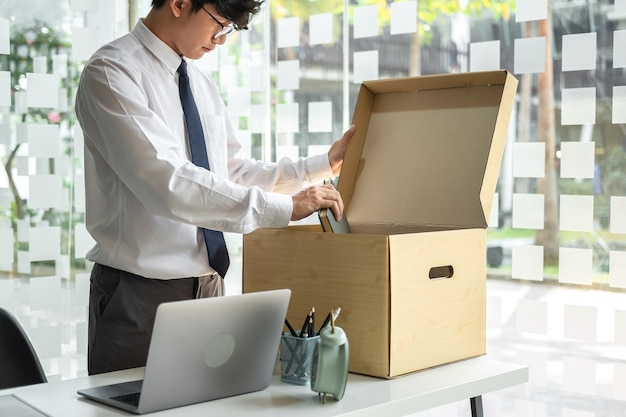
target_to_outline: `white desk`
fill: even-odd
[[[325,405],[308,386],[300,386],[281,383],[277,375],[269,388],[259,392],[157,412],[149,415],[182,417],[213,416],[291,417],[356,416],[386,417],[403,416],[465,399],[472,399],[473,415],[482,416],[481,395],[523,383],[528,382],[528,367],[498,362],[481,357],[466,360],[390,380],[350,374],[344,398],[339,402],[328,396]],[[130,370],[30,386],[16,389],[0,391],[0,395],[14,393],[28,403],[54,417],[109,417],[129,414],[82,398],[75,392],[81,388],[102,385],[143,378],[143,367]]]

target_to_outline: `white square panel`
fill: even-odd
[[[594,207],[594,196],[578,195],[560,195],[560,230],[565,231],[586,231],[591,232],[594,228],[594,219],[593,215]]]
[[[287,60],[285,61],[278,61],[277,65],[276,82],[276,88],[279,90],[295,90],[299,89],[300,71],[300,64],[299,60]]]
[[[73,149],[74,153],[73,158],[84,158],[84,137],[82,129],[78,123],[74,124],[73,137]]]
[[[33,73],[38,73],[45,74],[49,71],[47,71],[47,66],[48,60],[47,56],[35,56],[37,57],[33,57]]]
[[[379,32],[378,25],[378,5],[368,5],[364,6],[354,6],[354,14],[353,35],[355,39],[369,37],[377,36]]]
[[[28,137],[29,123],[17,123],[16,126],[16,139],[18,144],[27,144],[28,142]]]
[[[62,356],[62,326],[58,325],[52,326],[43,326],[30,329],[29,334],[33,345],[40,359],[40,360],[53,359],[58,358]]]
[[[49,276],[47,277],[34,277],[29,279],[30,303],[31,310],[61,309],[62,305],[62,301],[61,280],[59,276]]]
[[[511,277],[515,279],[519,279],[537,281],[543,281],[543,260],[544,250],[543,246],[535,245],[519,245],[512,247],[512,268]]]
[[[410,33],[415,33],[417,30],[417,1],[397,1],[392,3],[391,4],[391,11],[390,34],[392,35]]]
[[[90,273],[76,273],[75,276],[74,305],[87,306],[89,302],[90,282]]]
[[[516,11],[515,15],[516,19],[516,22],[521,22],[530,21],[543,20],[547,18],[548,8],[548,0],[525,0],[521,1],[516,1]]]
[[[22,90],[23,91],[16,91],[14,94],[14,98],[15,104],[13,113],[17,115],[23,114],[28,112],[27,99],[27,92]]]
[[[51,166],[50,162],[48,158],[30,158],[31,162],[35,162],[35,173],[31,175],[38,176],[51,175]],[[59,207],[56,208],[60,208],[60,205]]]
[[[100,40],[100,30],[98,29],[78,27],[72,27],[72,59],[77,61],[88,60],[95,51],[100,47],[102,43]]]
[[[68,89],[66,88],[59,88],[58,91],[58,97],[59,95],[57,110],[60,112],[66,112],[69,110]]]
[[[545,63],[546,37],[538,37],[536,38],[519,38],[514,40],[514,72],[517,74],[526,74],[541,73],[545,72],[546,62]]]
[[[49,260],[57,260],[61,255],[61,232],[60,227],[56,226],[50,227],[42,227],[30,228],[29,235],[29,262]]]
[[[300,131],[299,124],[299,107],[298,103],[288,103],[284,104],[278,104],[276,107],[276,128],[278,133],[297,133]]]
[[[10,32],[9,28],[10,24],[8,19],[0,19],[0,55],[10,55]]]
[[[353,56],[353,72],[354,70],[353,81],[356,84],[360,84],[364,81],[378,79],[379,75],[378,60],[379,56],[378,51],[374,50],[375,51],[369,51],[355,52]]]
[[[297,17],[291,17],[287,18],[279,19],[277,25],[277,40],[276,44],[278,48],[289,47],[294,47],[299,46],[300,42],[300,19]]]
[[[560,170],[561,178],[574,178],[578,179],[589,178],[594,178],[595,164],[595,142],[561,142],[561,159]]]
[[[595,359],[580,358],[580,357],[565,356],[563,360],[563,390],[575,393],[596,396],[596,363]]]
[[[563,89],[562,94],[562,108],[561,125],[572,125],[595,124],[596,100],[596,89],[592,87],[590,88],[581,88]]]
[[[79,355],[87,355],[88,327],[88,322],[77,322],[76,325],[76,353]]]
[[[613,68],[622,68],[626,67],[626,30],[617,30],[613,32]]]
[[[309,23],[309,44],[312,45],[329,44],[333,42],[334,19],[332,13],[324,13],[320,14],[314,14],[310,16]]]
[[[54,158],[60,156],[60,132],[59,125],[54,124],[34,123],[29,123],[26,127],[26,132],[28,144],[28,154],[30,157],[45,158]]]
[[[500,59],[500,41],[488,41],[486,42],[470,43],[470,72],[479,71],[484,71],[497,70],[501,68]]]
[[[548,310],[546,301],[526,300],[522,299],[518,301],[516,313],[516,329],[521,332],[527,332],[541,334],[547,334],[547,316]]]
[[[326,102],[310,102],[308,105],[308,132],[332,132],[332,104],[331,100]]]
[[[27,92],[27,106],[33,108],[48,108],[57,109],[59,105],[59,77],[54,74],[43,74],[27,73],[27,80],[28,87]]]
[[[611,196],[610,201],[610,233],[619,233],[626,234],[626,197],[622,196]]]
[[[17,269],[19,273],[25,274],[29,274],[31,273],[30,260],[30,256],[29,252],[25,251],[18,251],[17,254]]]
[[[240,75],[239,68],[235,65],[221,65],[219,71],[220,71],[219,82],[220,92],[226,92],[230,86],[234,86],[235,87],[240,86],[239,73]]]
[[[17,219],[19,220],[16,220],[17,230],[17,241],[20,242],[28,242],[29,238],[30,228],[30,220],[21,219]]]
[[[513,146],[513,174],[515,178],[543,178],[545,175],[545,142],[515,142]]]
[[[513,194],[512,223],[513,228],[543,230],[544,226],[544,196],[540,194]]]
[[[69,55],[65,54],[52,55],[52,63],[53,67],[52,69],[52,73],[57,75],[61,78],[67,77],[68,73],[68,56]]]
[[[244,87],[231,86],[227,88],[228,94],[228,111],[230,116],[233,117],[237,116],[242,117],[248,117],[251,112],[251,89]]]
[[[626,289],[626,251],[610,251],[609,258],[609,285],[614,288],[619,288]]]
[[[11,73],[8,71],[0,71],[0,107],[11,107]]]
[[[265,91],[266,87],[265,83],[266,79],[265,66],[261,64],[259,65],[254,65],[250,66],[249,76],[250,78],[250,85],[251,91],[258,92]]]
[[[597,308],[588,306],[570,305],[564,305],[564,337],[569,338],[593,342],[597,341],[597,327],[598,313]]]
[[[613,86],[612,111],[612,124],[619,124],[626,123],[626,86]]]
[[[0,264],[12,264],[14,261],[14,234],[12,228],[0,228],[0,247],[3,248],[0,252]]]
[[[593,253],[591,249],[575,248],[565,248],[561,247],[559,251],[559,283],[569,284],[592,285],[592,269]]]
[[[15,309],[16,300],[14,288],[14,280],[2,279],[0,282],[0,306],[10,311],[14,311]]]
[[[249,119],[249,128],[252,133],[263,133],[265,129],[266,118],[265,117],[265,105],[256,105],[252,104],[251,107],[251,115]]]
[[[16,157],[17,172],[18,176],[27,176],[34,172],[34,164],[31,163],[31,158],[23,156]]]
[[[74,207],[77,213],[85,213],[86,200],[85,197],[85,180],[84,175],[76,174],[74,177],[75,184],[74,182]]]
[[[62,202],[62,177],[55,175],[31,175],[29,178],[29,192],[28,205],[32,208],[44,209],[55,208],[61,208]]]
[[[568,71],[591,70],[596,69],[597,47],[597,35],[594,31],[593,33],[585,33],[566,35],[562,37],[563,42],[562,45],[562,71]]]

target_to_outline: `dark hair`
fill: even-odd
[[[213,4],[218,14],[224,18],[232,22],[236,30],[248,29],[248,24],[252,16],[258,13],[264,0],[191,0],[192,7],[192,11],[197,12],[206,4]],[[152,6],[157,9],[162,7],[167,0],[152,0]]]

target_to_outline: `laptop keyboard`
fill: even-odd
[[[138,406],[140,395],[139,391],[135,393],[126,394],[118,396],[112,397],[110,398],[113,400],[115,400],[129,405]]]

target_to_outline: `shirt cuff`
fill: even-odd
[[[293,201],[291,196],[283,194],[270,192],[266,193],[267,198],[266,203],[266,213],[274,213],[274,215],[265,217],[267,222],[264,221],[262,227],[285,227],[289,225],[293,210]]]
[[[326,179],[334,177],[333,171],[332,171],[327,153],[317,155],[307,158],[307,169],[309,173],[310,181],[313,184],[322,182]]]

